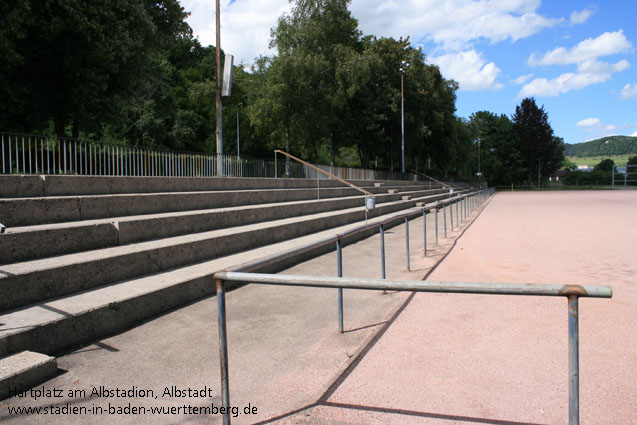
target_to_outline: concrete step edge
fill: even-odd
[[[316,199],[317,189],[279,189],[275,190],[240,191],[230,192],[156,193],[109,195],[82,196],[47,198],[28,198],[0,199],[0,215],[5,226],[12,227],[86,220],[112,217],[150,214],[252,205]],[[355,189],[345,187],[320,190],[323,199],[336,198],[359,194]]]
[[[170,192],[197,190],[239,190],[256,186],[263,188],[297,187],[298,188],[311,187],[315,186],[315,179],[265,178],[189,177],[141,177],[95,176],[50,175],[1,175],[0,180],[0,198],[35,196],[67,196],[82,195],[94,193],[115,193],[156,192],[162,190]],[[348,180],[358,186],[372,185],[376,182],[399,185],[417,183],[412,181],[372,180],[355,180]],[[326,186],[342,186],[339,181],[322,179],[321,183]],[[416,182],[424,185],[429,182]]]
[[[23,351],[0,359],[0,400],[14,396],[54,377],[58,372],[56,358],[31,351]]]

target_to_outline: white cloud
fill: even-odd
[[[595,12],[594,10],[587,8],[581,11],[573,11],[570,16],[570,24],[573,25],[581,24],[586,22]]]
[[[257,56],[264,54],[271,54],[275,53],[268,48],[270,37],[270,30],[276,23],[281,14],[290,10],[290,6],[287,0],[270,0],[266,1],[248,0],[235,1],[221,0],[221,45],[225,52],[235,55],[235,64],[244,63],[252,63]],[[186,11],[190,11],[191,15],[187,21],[203,46],[216,44],[215,0],[181,0],[180,2]]]
[[[359,25],[364,33],[397,38],[409,36],[415,41],[423,39],[434,41],[447,50],[468,50],[470,42],[485,38],[494,44],[508,39],[514,41],[534,35],[544,28],[556,25],[561,20],[544,17],[536,13],[541,0],[427,0],[403,2],[388,0],[353,0],[351,6],[353,16],[359,20]]]
[[[509,40],[513,41],[531,36],[545,28],[555,26],[560,20],[542,16],[537,13],[541,0],[423,0],[406,2],[395,0],[353,0],[350,7],[352,14],[359,22],[359,27],[364,33],[397,38],[410,36],[413,43],[417,45],[425,40],[432,41],[448,52],[470,50],[472,41],[487,40],[493,43]],[[268,48],[271,30],[283,12],[290,11],[289,0],[222,0],[221,11],[221,46],[229,53],[235,54],[237,62],[251,62],[260,54],[271,54]],[[203,45],[215,45],[215,0],[181,0],[182,7],[191,12],[188,22]]]
[[[443,75],[447,78],[451,78],[458,82],[460,86],[460,90],[470,91],[483,90],[496,90],[502,87],[496,80],[501,71],[493,62],[486,63],[480,54],[474,50],[470,50],[456,53],[451,53],[436,57],[428,57],[429,61],[439,66]]]
[[[633,85],[629,84],[626,84],[621,91],[621,99],[624,100],[634,97],[637,97],[637,84]]]
[[[632,45],[625,37],[622,30],[614,32],[607,32],[596,38],[586,39],[570,49],[559,47],[546,53],[538,58],[534,53],[529,57],[528,62],[531,66],[567,65],[576,64],[576,72],[564,73],[553,79],[537,78],[524,86],[517,97],[538,96],[556,96],[570,91],[584,88],[591,85],[608,81],[614,73],[625,71],[630,67],[630,63],[624,59],[613,64],[597,60],[598,58],[632,50]]]
[[[595,136],[591,138],[603,137],[611,135],[616,134],[619,127],[617,125],[609,124],[604,124],[599,118],[595,118],[591,117],[580,121],[576,123],[576,126],[586,133]]]
[[[628,51],[632,49],[632,44],[628,41],[623,33],[623,29],[615,32],[607,32],[594,39],[590,38],[581,42],[576,46],[570,49],[562,47],[555,48],[552,51],[545,53],[539,60],[534,53],[529,58],[528,62],[531,66],[546,65],[558,65],[577,64],[585,61],[594,60],[600,57],[606,56]]]
[[[627,61],[621,61],[613,65],[605,63],[601,63],[599,67],[605,71],[597,73],[592,72],[578,73],[565,73],[553,79],[549,80],[542,78],[535,79],[528,84],[524,85],[518,96],[520,98],[535,96],[548,96],[546,97],[556,96],[570,91],[584,88],[591,85],[601,83],[611,79],[612,73],[625,70],[629,65]]]
[[[591,127],[599,125],[601,122],[599,118],[588,118],[577,122],[576,126],[579,127]]]
[[[528,75],[523,75],[519,77],[512,81],[514,84],[519,85],[523,84],[531,78],[533,77],[533,74],[526,74]]]
[[[637,137],[637,131],[636,131],[630,135],[633,137]]]
[[[577,71],[582,74],[595,74],[600,75],[607,74],[609,75],[617,72],[621,72],[626,70],[630,67],[630,63],[626,60],[621,60],[615,64],[611,64],[606,62],[601,62],[593,60],[588,60],[581,63],[577,65]]]

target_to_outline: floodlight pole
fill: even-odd
[[[221,50],[220,45],[221,41],[220,32],[220,0],[216,0],[216,83],[215,87],[216,97],[216,142],[217,164],[217,173],[219,176],[223,175],[223,165],[222,156],[223,152],[222,125],[222,111],[221,88]]]
[[[480,163],[480,139],[478,136],[478,174],[479,178],[481,176]]]
[[[237,109],[237,159],[241,158],[240,157],[240,127],[239,114],[240,108],[242,105],[242,103],[239,103]]]
[[[403,61],[400,68],[401,76],[401,141],[402,157],[401,155],[402,161],[402,166],[401,170],[404,175],[405,171],[405,145],[404,122],[404,74],[406,65],[407,65],[405,61]]]

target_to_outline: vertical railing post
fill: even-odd
[[[229,409],[230,405],[229,390],[228,356],[227,337],[226,315],[225,296],[225,282],[221,280],[216,280],[216,292],[218,311],[219,353],[220,351],[220,373],[221,387],[222,405],[226,408],[223,417],[223,425],[230,425],[230,416]]]
[[[438,217],[439,209],[437,200],[434,209],[435,207],[435,242],[437,247],[439,243],[439,230]]]
[[[426,258],[427,254],[427,216],[426,218],[427,211],[423,208],[423,237],[424,255]]]
[[[456,202],[456,227],[459,227],[460,220],[461,216],[460,218],[459,208],[459,204],[461,201],[459,198]]]
[[[381,223],[380,228],[380,237],[381,259],[381,269],[382,279],[386,279],[386,272],[385,257],[385,253],[384,232],[384,227]]]
[[[409,239],[409,226],[408,217],[405,217],[405,228],[406,236],[405,234],[406,242],[406,262],[407,270],[409,273],[410,269],[410,260]]]
[[[568,323],[569,345],[569,425],[579,425],[579,348],[578,297],[577,295],[570,295],[568,298]]]
[[[446,204],[444,204],[443,207],[443,215],[444,233],[444,237],[447,238],[447,223]]]
[[[469,198],[465,197],[463,205],[464,209],[464,215],[465,221],[467,220],[468,216],[468,199]]]
[[[453,233],[454,228],[453,219],[453,204],[455,203],[450,203],[449,205],[450,223],[451,230]]]
[[[343,288],[338,288],[338,320],[339,332],[342,333],[344,332],[343,316]],[[342,266],[342,243],[339,237],[336,242],[337,252],[337,274],[338,278],[343,277]]]

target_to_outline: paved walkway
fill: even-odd
[[[327,395],[320,406],[285,419],[280,423],[451,424],[568,424],[567,302],[563,298],[440,294],[417,294],[383,336],[335,390]],[[614,292],[613,299],[583,298],[580,302],[580,348],[581,424],[637,424],[637,372],[637,262],[635,258],[637,238],[637,192],[606,192],[501,193],[497,195],[440,266],[430,276],[430,280],[611,285]]]

